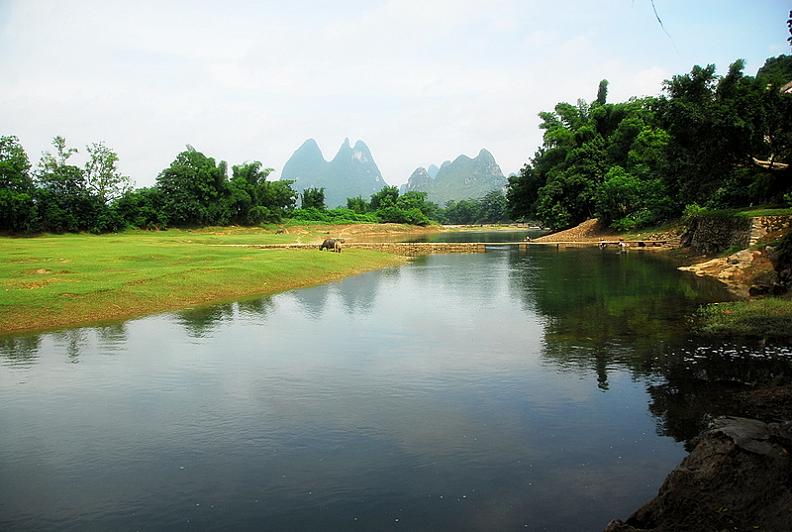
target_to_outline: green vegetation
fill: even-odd
[[[705,208],[695,204],[687,205],[683,213],[683,219],[687,219],[699,216],[715,217],[730,218],[734,217],[743,218],[749,218],[763,216],[788,216],[792,215],[792,208],[766,207],[757,207],[741,208],[723,209]]]
[[[310,188],[310,187],[303,190],[302,194],[300,195],[301,201],[301,208],[306,209],[310,209],[325,210],[325,192],[324,188]]]
[[[488,193],[481,198],[447,202],[443,210],[439,214],[443,223],[452,224],[466,224],[495,223],[509,220],[508,205],[506,197],[499,189]]]
[[[305,250],[257,249],[238,245],[295,241],[295,236],[248,229],[233,231],[222,229],[199,231],[170,230],[157,232],[135,231],[100,236],[80,234],[51,235],[34,238],[0,238],[0,248],[4,260],[0,262],[0,280],[3,296],[0,302],[0,333],[47,328],[126,318],[248,296],[267,294],[337,279],[351,274],[401,263],[404,259],[393,255],[354,249],[339,254]],[[299,236],[309,242],[322,238],[318,232],[308,230]]]
[[[294,225],[315,224],[319,223],[326,224],[343,224],[366,223],[379,223],[379,219],[375,213],[359,213],[347,208],[327,209],[304,208],[293,210],[287,222],[288,225]]]
[[[70,159],[78,150],[67,146],[65,139],[57,136],[53,141],[54,153],[45,153],[34,172],[16,136],[0,137],[0,231],[28,234],[78,232],[106,233],[134,229],[165,229],[169,227],[193,228],[211,226],[255,226],[286,221],[292,225],[314,224],[397,223],[425,226],[438,221],[449,223],[490,223],[507,220],[506,199],[500,191],[489,192],[484,198],[450,202],[444,210],[428,200],[426,192],[411,191],[400,195],[397,187],[385,186],[367,200],[360,196],[347,198],[347,208],[325,209],[325,189],[310,187],[298,194],[288,180],[270,181],[266,179],[272,170],[255,161],[233,166],[229,180],[227,163],[207,156],[190,146],[159,174],[155,187],[131,189],[129,178],[118,173],[118,155],[102,143],[87,147],[89,159],[84,168],[71,164]],[[299,196],[302,208],[295,209]]]
[[[792,300],[785,298],[764,298],[743,301],[713,304],[703,306],[697,311],[695,329],[702,334],[716,336],[728,335],[733,336],[746,336],[768,338],[777,337],[792,338]]]
[[[594,216],[621,232],[652,225],[681,215],[687,204],[696,203],[709,210],[734,209],[748,205],[784,205],[792,196],[792,169],[784,163],[792,162],[792,95],[780,93],[779,88],[792,79],[792,55],[770,58],[754,77],[743,74],[744,62],[737,59],[724,76],[716,76],[714,65],[694,66],[689,74],[677,75],[664,83],[664,95],[658,98],[635,98],[619,103],[607,103],[607,80],[601,82],[596,99],[590,104],[581,99],[576,104],[558,103],[553,112],[540,113],[543,143],[530,162],[510,180],[507,196],[512,217],[538,219],[552,229],[564,229]],[[787,213],[783,211],[750,210],[751,213]]]

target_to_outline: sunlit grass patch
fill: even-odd
[[[111,235],[49,235],[32,238],[0,238],[0,333],[83,324],[104,320],[122,319],[158,312],[276,292],[338,279],[348,275],[404,262],[404,258],[367,250],[346,250],[341,254],[321,253],[317,250],[262,250],[213,244],[235,243],[240,239],[253,239],[246,244],[264,243],[277,236],[279,240],[294,239],[294,235],[276,235],[259,230],[219,235],[217,231],[196,232],[177,230],[158,232],[133,231]]]
[[[707,335],[748,336],[759,337],[792,337],[792,299],[786,298],[771,297],[759,299],[724,303],[711,304],[700,307],[696,315],[696,321],[695,328],[699,333]]]

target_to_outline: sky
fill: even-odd
[[[0,0],[0,135],[16,135],[35,164],[57,134],[79,149],[76,162],[84,161],[85,145],[102,140],[119,154],[121,169],[139,186],[149,186],[187,144],[230,165],[256,159],[279,172],[292,153],[309,137],[317,140],[326,158],[332,158],[345,138],[365,141],[388,184],[404,184],[414,169],[488,148],[506,174],[519,170],[542,144],[537,112],[551,110],[559,101],[594,100],[599,80],[609,79],[609,101],[660,93],[663,80],[688,71],[693,65],[714,63],[722,74],[736,58],[746,59],[746,73],[753,75],[767,57],[790,53],[786,23],[791,6],[787,0],[654,0],[665,29],[658,23],[649,0],[468,1],[464,0],[191,2]]]

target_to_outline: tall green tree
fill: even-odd
[[[508,217],[508,204],[506,198],[501,190],[496,190],[488,193],[479,200],[479,206],[478,221],[482,223],[495,223],[505,221]]]
[[[304,189],[301,195],[301,207],[304,209],[312,208],[321,210],[325,210],[325,192],[324,188],[314,188],[313,187]]]
[[[27,156],[17,137],[13,136],[0,136],[0,230],[21,231],[33,229],[36,217],[36,208],[33,200],[34,190],[34,184],[30,174],[31,165]]]
[[[101,202],[89,191],[83,169],[70,163],[69,159],[76,153],[77,149],[68,147],[65,139],[57,135],[53,140],[54,152],[44,152],[40,161],[36,174],[36,180],[38,187],[35,192],[35,199],[38,210],[40,230],[54,232],[73,232],[93,229],[101,209]]]
[[[131,189],[131,181],[128,176],[121,174],[118,168],[118,155],[103,143],[99,142],[87,146],[88,159],[84,168],[84,174],[88,190],[95,194],[102,203],[106,204],[118,198]]]
[[[189,145],[186,150],[178,154],[170,166],[162,171],[157,179],[157,186],[163,193],[163,209],[170,225],[185,226],[224,225],[230,221],[231,213],[227,203],[223,201],[228,192],[227,166],[225,162],[215,163],[214,159],[203,154]]]
[[[370,201],[370,208],[375,211],[382,208],[393,206],[395,205],[399,195],[398,187],[394,186],[386,186],[372,195]]]
[[[347,198],[347,208],[359,214],[364,214],[370,211],[370,206],[368,202],[361,196],[357,196],[355,197]]]

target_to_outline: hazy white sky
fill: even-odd
[[[659,92],[661,81],[696,64],[715,63],[722,73],[735,58],[747,59],[747,73],[754,74],[768,56],[788,53],[786,21],[790,6],[787,0],[655,0],[671,39],[657,25],[649,0],[490,1],[440,0],[291,2],[152,2],[0,0],[0,134],[18,135],[35,165],[54,135],[61,134],[83,154],[86,143],[103,140],[119,153],[122,169],[140,186],[149,185],[187,143],[229,165],[255,159],[278,170],[307,137],[316,138],[327,158],[332,157],[345,137],[366,141],[388,184],[402,184],[415,168],[489,148],[506,174],[519,169],[541,142],[537,113],[560,101],[593,100],[600,78],[610,80],[609,101]]]

